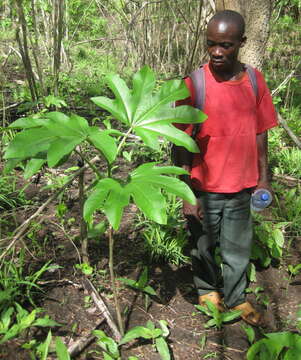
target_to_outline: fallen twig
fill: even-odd
[[[276,177],[283,180],[292,182],[301,183],[301,179],[298,179],[287,175],[277,174],[273,174],[273,177]]]
[[[290,137],[299,148],[301,149],[301,142],[299,138],[295,135],[288,125],[286,120],[282,118],[282,117],[278,112],[278,118],[279,122],[282,126],[287,132]]]
[[[92,283],[86,278],[83,280],[83,284],[85,288],[90,294],[95,304],[101,312],[101,313],[105,318],[109,327],[110,327],[112,331],[116,341],[119,342],[121,339],[121,335],[106,305],[102,299],[100,295],[96,290]]]
[[[29,226],[32,221],[49,205],[52,201],[58,197],[61,192],[73,182],[75,178],[83,172],[83,171],[90,165],[86,164],[85,165],[75,172],[66,184],[63,185],[58,191],[48,198],[48,199],[43,205],[39,207],[37,211],[26,220],[16,229],[15,230],[12,235],[12,240],[10,243],[3,252],[0,257],[0,261],[4,258],[9,251],[25,233]],[[99,160],[99,156],[95,156],[89,163],[93,163]]]
[[[301,63],[301,59],[297,64],[295,68],[296,69],[293,69],[289,75],[282,81],[278,87],[271,92],[272,97],[273,96],[279,92],[284,85],[291,79],[298,68],[298,67]]]
[[[84,336],[82,337],[73,343],[68,347],[68,351],[70,355],[71,356],[75,356],[82,352],[86,346],[87,346],[94,340],[95,336],[90,334],[86,336]],[[96,324],[93,330],[94,330],[105,321],[105,317],[101,319],[97,320]]]

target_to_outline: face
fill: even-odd
[[[242,37],[236,25],[222,21],[215,21],[209,23],[207,31],[207,50],[210,57],[210,61],[211,65],[216,72],[227,72],[232,70],[236,64],[239,50],[244,44],[246,38]]]

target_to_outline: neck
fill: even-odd
[[[244,68],[242,64],[238,61],[230,68],[225,70],[221,70],[219,71],[215,69],[211,66],[210,67],[213,73],[219,78],[224,81],[239,80],[243,75]]]

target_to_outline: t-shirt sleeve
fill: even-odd
[[[184,81],[190,93],[190,95],[188,98],[176,101],[176,102],[175,106],[188,105],[193,106],[194,104],[194,97],[195,99],[194,89],[192,81],[190,77],[186,77],[183,81]],[[179,129],[186,132],[189,136],[190,135],[192,134],[193,126],[192,124],[174,123],[173,125]]]
[[[278,125],[277,116],[275,108],[273,104],[271,95],[263,76],[259,71],[256,71],[257,80],[258,86],[258,92],[257,113],[257,135],[265,131]]]

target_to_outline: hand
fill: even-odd
[[[270,181],[261,181],[259,180],[257,185],[254,191],[258,189],[265,189],[269,191],[271,193],[272,197],[272,205],[274,202],[274,193],[272,188],[269,182]]]
[[[199,201],[197,199],[197,204],[195,205],[193,205],[187,202],[188,201],[183,201],[183,214],[186,218],[193,217],[197,220],[200,221],[203,217],[203,212]]]
[[[269,191],[272,195],[273,197],[273,190],[269,181],[265,180],[266,181],[262,180],[259,180],[257,185],[254,191],[258,189],[265,189]]]

